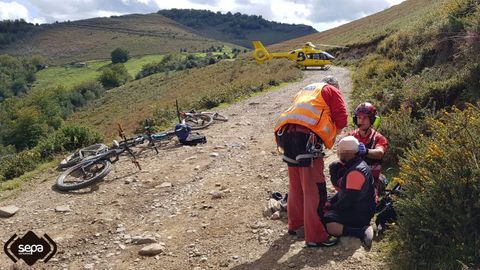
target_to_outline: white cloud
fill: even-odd
[[[43,18],[39,18],[31,17],[31,15],[28,9],[23,5],[19,3],[15,2],[4,2],[0,1],[0,20],[13,19],[23,19],[29,22],[34,23],[44,23],[47,21]]]
[[[387,0],[387,1],[390,5],[394,5],[401,4],[399,3],[406,1],[404,0]]]
[[[24,18],[22,19],[27,19],[29,14],[28,9],[24,6],[16,2],[1,2],[0,0],[0,18],[1,20],[10,19],[19,19]]]

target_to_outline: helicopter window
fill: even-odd
[[[320,58],[319,54],[315,53],[311,54],[309,54],[306,56],[310,59],[320,59]]]
[[[327,59],[326,55],[322,54],[319,54],[319,59],[323,60],[327,60]]]

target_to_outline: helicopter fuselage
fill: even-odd
[[[335,57],[324,51],[313,48],[310,46],[305,46],[302,48],[283,53],[269,53],[263,46],[259,41],[255,41],[253,42],[255,50],[253,56],[257,63],[261,64],[265,61],[277,58],[286,58],[296,62],[298,66],[309,67],[324,67],[331,64]]]

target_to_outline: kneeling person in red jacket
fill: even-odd
[[[324,216],[323,221],[329,234],[337,236],[352,236],[361,239],[367,248],[370,248],[373,240],[373,229],[370,225],[370,221],[374,214],[375,210],[375,198],[374,179],[370,168],[367,164],[358,154],[358,140],[352,136],[346,136],[338,143],[337,152],[340,159],[342,167],[342,174],[337,181],[339,189],[339,191],[330,201],[329,211]]]

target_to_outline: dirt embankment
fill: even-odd
[[[230,119],[225,123],[217,123],[202,132],[207,136],[208,143],[197,147],[181,147],[161,151],[159,155],[149,154],[139,160],[143,170],[139,171],[125,158],[114,165],[114,169],[97,188],[80,193],[59,193],[51,190],[58,173],[52,170],[41,175],[23,192],[14,197],[1,202],[0,206],[13,204],[21,208],[13,217],[0,220],[0,238],[4,243],[15,233],[22,236],[31,229],[38,235],[48,234],[58,244],[58,253],[46,264],[38,261],[32,269],[315,269],[374,269],[382,267],[382,263],[375,261],[380,251],[374,249],[368,253],[364,251],[358,240],[346,238],[338,245],[331,248],[305,249],[303,240],[286,234],[286,219],[272,220],[263,217],[262,212],[267,203],[271,191],[286,192],[288,181],[286,167],[276,152],[272,134],[272,128],[276,117],[289,106],[293,96],[300,88],[310,83],[317,82],[326,75],[336,75],[347,100],[351,85],[347,69],[334,67],[327,71],[305,71],[303,80],[243,101],[220,111]],[[156,257],[139,256],[139,250],[149,244],[133,244],[140,240],[144,242],[156,241],[161,252]],[[14,263],[3,253],[0,257],[0,269],[9,269]],[[326,159],[327,164],[336,157],[329,152]],[[59,206],[70,206],[64,210]]]

